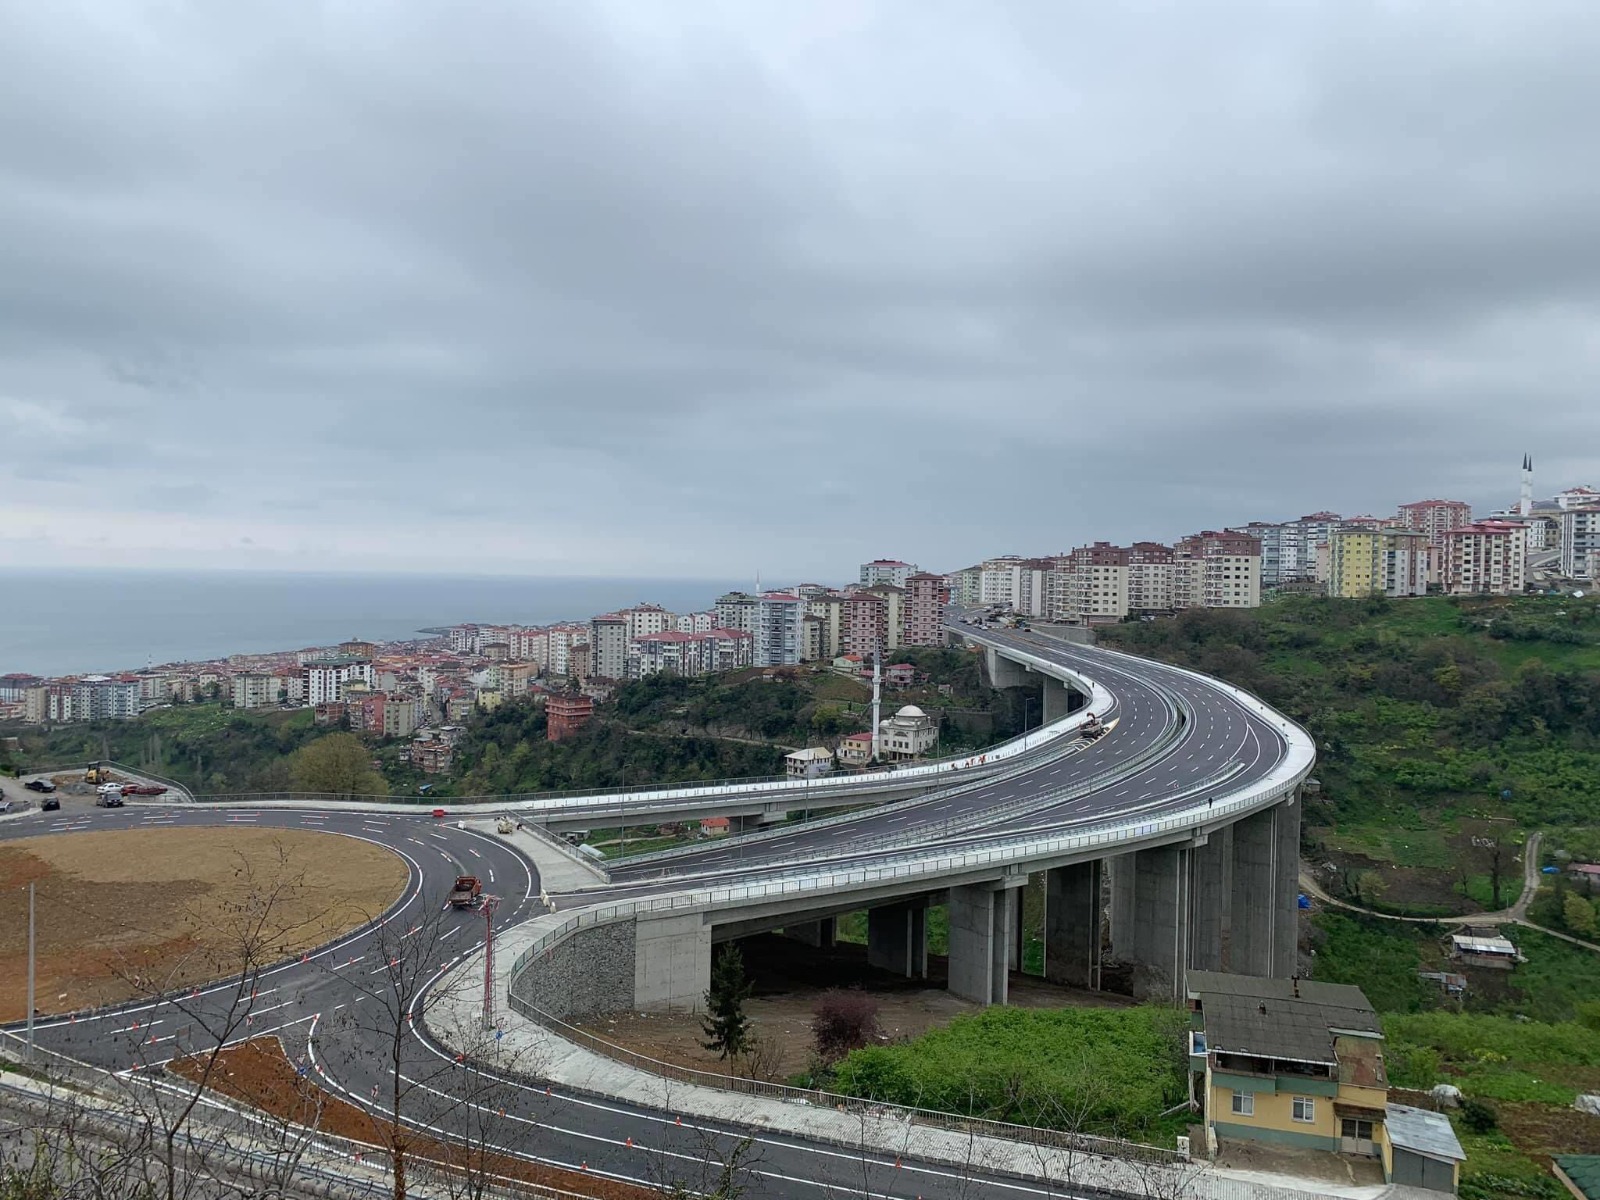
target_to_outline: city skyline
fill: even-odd
[[[1197,529],[1331,508],[1359,512],[1385,481],[1492,510],[1516,501],[1518,455],[1532,449],[1544,481],[1585,481],[1600,420],[1588,333],[1600,295],[1587,142],[1600,24],[1551,9],[1307,9],[1237,4],[1164,13],[1015,4],[926,12],[914,5],[706,5],[682,24],[639,2],[479,13],[245,6],[223,12],[105,3],[14,6],[0,53],[0,222],[0,500],[0,565],[391,569],[424,556],[435,569],[586,576],[623,560],[641,575],[807,575],[892,545],[920,562],[961,563],[997,549],[1165,537],[1175,510]]]

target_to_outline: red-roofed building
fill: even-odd
[[[904,629],[903,644],[910,646],[938,645],[944,642],[943,619],[944,610],[949,601],[949,590],[944,576],[923,572],[909,575],[904,585],[904,595],[902,600]]]
[[[561,693],[550,695],[546,701],[547,739],[552,742],[562,740],[574,734],[592,719],[595,701],[586,696]]]
[[[1508,595],[1523,593],[1526,581],[1526,527],[1520,522],[1485,520],[1446,531],[1443,542],[1443,586],[1449,594],[1475,594]]]

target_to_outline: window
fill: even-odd
[[[1371,1141],[1373,1136],[1373,1123],[1367,1120],[1344,1118],[1341,1123],[1341,1134],[1342,1138],[1364,1141]]]
[[[1253,1116],[1254,1110],[1254,1098],[1252,1093],[1234,1091],[1232,1095],[1231,1110],[1234,1115]]]
[[[1292,1119],[1297,1122],[1311,1123],[1315,1121],[1315,1103],[1313,1098],[1297,1096],[1292,1100]]]

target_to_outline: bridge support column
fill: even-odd
[[[1189,931],[1191,906],[1189,849],[1185,846],[1169,846],[1139,851],[1134,855],[1133,951],[1133,993],[1141,999],[1172,1000],[1181,998],[1188,965]]]
[[[1275,920],[1273,958],[1273,975],[1278,978],[1287,978],[1297,974],[1298,967],[1299,914],[1298,910],[1300,833],[1302,806],[1299,792],[1273,810],[1276,814],[1275,831],[1277,838],[1277,880],[1274,898]]]
[[[785,936],[813,947],[824,949],[833,949],[836,941],[836,930],[835,919],[830,917],[811,922],[784,927],[783,932]]]
[[[927,962],[926,906],[922,903],[907,903],[876,907],[868,910],[868,961],[871,966],[911,978],[927,978]]]
[[[1189,965],[1193,970],[1228,971],[1232,969],[1231,940],[1233,888],[1233,860],[1232,825],[1211,830],[1203,844],[1196,845],[1191,852],[1191,885],[1193,913],[1190,930]]]
[[[1136,877],[1135,854],[1126,853],[1105,861],[1104,868],[1110,875],[1111,902],[1110,907],[1110,933],[1112,949],[1119,959],[1131,960],[1134,952],[1134,904]]]
[[[711,956],[711,928],[700,914],[650,919],[639,917],[635,924],[635,960],[634,1005],[640,1011],[697,1011],[710,984]]]
[[[948,987],[953,994],[979,1004],[1005,1004],[1007,997],[1011,939],[1013,929],[1012,906],[1017,903],[1015,889],[1002,883],[953,886],[949,893],[949,964]]]
[[[1048,870],[1046,880],[1045,923],[1045,976],[1049,981],[1082,988],[1098,989],[1100,985],[1102,946],[1102,860],[1091,861]]]
[[[1294,974],[1297,955],[1298,919],[1297,908],[1300,805],[1297,801],[1279,804],[1238,821],[1233,827],[1232,970],[1242,974],[1284,977]]]
[[[982,658],[990,687],[1001,688],[1031,686],[1036,678],[1024,665],[1006,657],[993,648],[986,648]]]
[[[1064,682],[1048,676],[1041,676],[1043,683],[1042,722],[1046,724],[1064,717],[1072,711],[1075,691]]]

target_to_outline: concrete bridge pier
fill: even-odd
[[[1233,847],[1232,826],[1223,826],[1212,830],[1194,845],[1190,858],[1191,876],[1192,918],[1189,933],[1189,965],[1192,970],[1232,971],[1231,936],[1233,917]]]
[[[911,978],[927,978],[927,955],[926,900],[880,906],[868,909],[868,961],[871,966]]]
[[[1136,888],[1136,855],[1131,852],[1103,860],[1103,870],[1110,878],[1110,939],[1113,952],[1119,959],[1132,960],[1134,949],[1134,900]]]
[[[1101,980],[1103,919],[1102,882],[1104,874],[1102,859],[1048,870],[1046,874],[1045,895],[1045,948],[1044,971],[1046,980],[1071,986],[1099,990]]]
[[[1006,657],[990,647],[983,652],[983,663],[989,686],[996,688],[1031,687],[1041,677],[1037,676],[1024,665]]]
[[[832,949],[836,943],[836,924],[834,918],[830,917],[782,928],[784,935],[809,946],[822,949]]]
[[[1005,1004],[1008,992],[1008,976],[1015,925],[1014,909],[1020,905],[1017,890],[1026,883],[1025,875],[992,882],[952,887],[949,892],[949,965],[948,990],[960,997],[982,1005]]]
[[[1132,948],[1127,956],[1134,962],[1133,994],[1140,999],[1169,1000],[1181,999],[1188,965],[1192,903],[1190,849],[1188,845],[1173,845],[1137,851],[1133,863]]]
[[[1298,917],[1297,911],[1300,805],[1296,797],[1236,822],[1233,826],[1231,925],[1231,970],[1242,974],[1287,977],[1295,972],[1297,960]]]
[[[1063,681],[1047,676],[1041,676],[1043,684],[1042,715],[1042,722],[1046,724],[1067,716],[1080,701],[1076,692]]]

